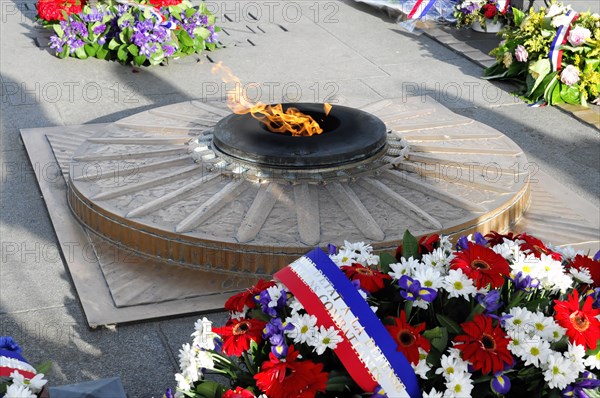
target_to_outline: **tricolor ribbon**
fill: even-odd
[[[14,351],[0,349],[0,378],[9,377],[15,371],[21,374],[24,378],[28,379],[32,379],[36,375],[36,371],[34,367],[27,363],[22,356]]]
[[[574,10],[569,10],[566,14],[567,18],[568,17],[562,25],[558,27],[556,34],[551,44],[549,53],[550,59],[552,66],[552,70],[555,71],[559,70],[561,67],[562,57],[563,51],[559,48],[566,43],[566,38],[569,31],[571,23],[579,16]]]
[[[374,313],[366,301],[358,292],[356,288],[344,274],[322,250],[317,248],[276,273],[275,277],[287,287],[309,313],[317,318],[317,326],[334,327],[342,339],[334,351],[354,381],[366,392],[373,392],[379,385],[388,396],[396,398],[420,398],[421,393],[416,376],[411,365],[401,352],[397,352],[397,344]]]
[[[497,3],[497,8],[500,13],[504,15],[504,13],[505,15],[510,4],[510,1],[508,0],[498,0]]]
[[[436,0],[429,0],[424,4],[424,0],[417,0],[413,7],[407,16],[408,19],[418,19],[424,17],[428,12],[434,4]]]

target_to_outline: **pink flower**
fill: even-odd
[[[524,46],[520,45],[519,44],[515,50],[515,57],[518,62],[527,62],[528,57],[528,53]]]
[[[573,46],[579,46],[585,43],[585,41],[591,37],[591,33],[589,29],[582,27],[578,26],[572,29],[571,29],[567,39]]]
[[[560,78],[561,82],[565,84],[570,86],[576,83],[580,80],[579,76],[580,72],[579,71],[576,67],[572,65],[569,65],[565,67],[561,73]]]

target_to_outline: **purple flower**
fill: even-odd
[[[437,296],[437,291],[434,289],[421,286],[420,282],[406,275],[403,275],[398,282],[399,287],[402,289],[400,293],[403,298],[410,301],[414,301],[420,298],[424,301],[429,302],[434,301]]]
[[[51,48],[55,49],[57,53],[61,53],[63,51],[63,47],[65,43],[63,39],[55,35],[50,36],[50,41],[51,43],[50,48]]]
[[[596,379],[593,373],[586,371],[582,375],[582,376],[577,382],[566,387],[562,392],[562,396],[565,397],[590,398],[590,397],[585,390],[597,390],[600,386],[600,380]]]
[[[267,339],[275,335],[279,335],[284,333],[284,331],[293,330],[295,325],[285,322],[285,323],[279,318],[272,318],[265,326],[263,333],[263,338]]]
[[[337,248],[336,246],[332,244],[328,244],[327,249],[328,247],[328,255],[333,255],[337,254]],[[598,253],[600,254],[600,250]]]
[[[504,304],[500,299],[500,290],[492,290],[486,294],[477,294],[476,297],[477,300],[480,305],[485,308],[485,312],[488,313],[494,312],[500,308]]]
[[[377,386],[370,397],[371,398],[388,398],[388,396],[385,392],[381,386]]]
[[[465,236],[461,236],[458,240],[456,246],[457,250],[466,250],[468,249],[468,245],[469,239]],[[486,246],[488,242],[482,234],[478,232],[476,232],[473,236],[475,240],[475,244]]]
[[[163,45],[162,49],[163,47],[164,54],[167,58],[168,57],[172,56],[175,51],[175,47],[170,45]]]
[[[496,373],[490,383],[493,391],[500,395],[505,395],[509,391],[511,387],[511,383],[509,378],[505,375],[500,372]]]
[[[539,280],[533,279],[528,275],[524,277],[523,276],[522,272],[518,272],[516,276],[512,280],[514,284],[516,291],[522,290],[528,293],[532,289],[538,288],[539,284]]]
[[[20,346],[18,344],[12,337],[8,336],[0,336],[0,349],[6,350],[14,352],[21,354],[22,350]]]
[[[104,24],[100,24],[102,25],[99,25],[93,29],[93,33],[98,35],[99,34],[103,33],[106,29],[106,25]]]
[[[262,291],[259,295],[257,299],[255,296],[255,301],[260,304],[262,312],[272,317],[276,317],[279,310],[286,306],[287,300],[287,295],[285,291],[281,289],[279,297],[275,300],[270,296],[269,289]]]
[[[287,356],[288,348],[287,344],[282,333],[281,335],[275,335],[270,338],[269,341],[271,344],[271,351],[275,356],[279,358],[283,358]]]
[[[174,398],[174,396],[171,389],[169,388],[168,388],[165,393],[163,397],[164,398]]]
[[[98,38],[97,43],[100,45],[104,45],[106,41],[106,37],[102,36]]]
[[[88,23],[92,22],[91,23],[100,21],[103,19],[104,13],[102,13],[95,7],[93,7],[89,13],[83,15],[83,20]]]
[[[597,252],[596,253],[593,258],[594,261],[600,261],[600,250]]]

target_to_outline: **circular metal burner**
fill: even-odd
[[[338,167],[366,160],[383,154],[386,143],[386,126],[380,119],[369,113],[350,107],[334,105],[327,117],[323,110],[323,104],[303,103],[288,103],[283,105],[284,109],[292,107],[313,117],[324,130],[322,134],[307,136],[293,136],[289,134],[270,132],[265,125],[248,114],[232,114],[219,121],[214,129],[213,148],[231,160],[258,166],[266,166],[272,168],[298,169],[302,170]]]

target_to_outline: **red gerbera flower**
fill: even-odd
[[[49,21],[57,21],[65,19],[65,15],[76,14],[82,12],[82,9],[85,4],[85,0],[39,0],[36,6],[39,18]]]
[[[484,236],[488,242],[491,247],[502,243],[507,239],[513,242],[516,238],[512,232],[510,232],[507,234],[501,234],[495,231],[492,231]]]
[[[491,3],[488,3],[483,6],[482,5],[482,10],[486,18],[491,19],[497,14],[497,10],[496,5]]]
[[[385,325],[386,328],[398,344],[397,351],[401,351],[410,363],[417,365],[419,360],[419,347],[429,352],[430,348],[430,342],[424,337],[420,333],[425,330],[426,324],[422,323],[414,327],[406,321],[406,315],[404,311],[401,311],[399,318],[394,318],[395,325]]]
[[[350,280],[359,280],[361,288],[371,293],[378,291],[384,287],[384,280],[391,280],[392,278],[387,274],[365,267],[355,262],[352,266],[342,266],[341,269]]]
[[[592,350],[596,348],[600,339],[600,321],[596,318],[600,313],[600,309],[593,309],[592,304],[593,300],[591,295],[587,297],[582,308],[580,310],[579,297],[578,293],[575,289],[566,301],[555,300],[554,309],[556,313],[554,316],[559,325],[567,329],[566,334],[571,342],[585,347]]]
[[[288,398],[293,397],[314,398],[317,392],[325,392],[328,378],[328,373],[322,371],[324,365],[320,363],[315,363],[309,360],[299,361],[297,359],[299,353],[295,350],[293,345],[290,345],[286,358],[281,360],[271,353],[268,361],[263,362],[261,366],[261,371],[254,376],[257,382],[257,386],[270,398]]]
[[[509,264],[503,257],[487,247],[469,242],[468,249],[455,253],[455,257],[451,262],[451,269],[461,269],[463,273],[473,280],[478,288],[483,288],[490,284],[492,288],[497,288],[503,285],[504,281],[503,277],[509,275]]]
[[[256,307],[256,304],[254,300],[254,296],[265,290],[270,287],[274,286],[276,282],[270,281],[267,282],[261,279],[257,283],[256,285],[250,288],[231,297],[226,301],[225,305],[225,309],[229,311],[240,312],[244,311],[244,307],[251,309]]]
[[[596,261],[589,257],[581,255],[576,255],[576,257],[572,260],[570,265],[574,268],[580,270],[583,268],[587,268],[589,271],[593,280],[594,287],[600,287],[600,261]]]
[[[223,393],[222,398],[255,398],[255,396],[252,392],[248,390],[238,386],[235,390],[231,390],[231,389]]]
[[[513,363],[513,358],[507,347],[510,340],[506,336],[500,326],[493,327],[493,320],[490,316],[478,314],[472,321],[460,324],[465,333],[455,337],[453,341],[456,343],[454,347],[461,351],[463,359],[472,362],[474,371],[481,370],[482,374],[495,373],[504,369],[505,365],[509,365]]]
[[[439,242],[440,238],[438,234],[433,234],[433,235],[421,237],[418,243],[418,255],[428,254],[434,251],[435,245]],[[400,261],[402,257],[402,243],[397,247],[395,256],[398,261]]]
[[[525,233],[517,235],[517,239],[525,241],[519,245],[522,251],[529,251],[530,254],[534,254],[535,258],[540,258],[541,254],[550,255],[553,259],[558,261],[562,261],[562,257],[560,253],[555,252],[546,247],[544,243],[540,240]]]
[[[243,320],[231,320],[226,326],[214,329],[215,332],[223,337],[223,343],[222,350],[227,355],[239,356],[250,348],[250,341],[252,340],[260,344],[262,340],[262,331],[267,322],[254,319],[245,319]]]

